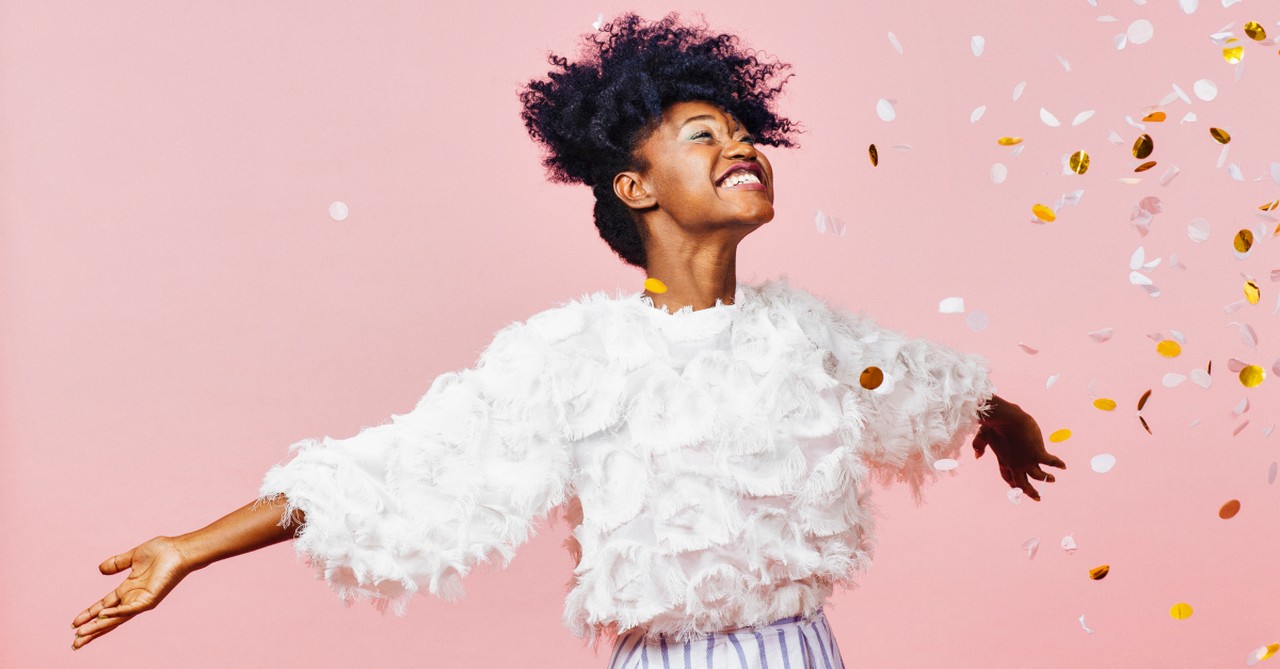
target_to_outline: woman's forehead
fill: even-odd
[[[664,114],[664,122],[676,126],[680,126],[694,118],[707,115],[713,119],[725,119],[731,125],[738,125],[738,120],[733,115],[714,103],[703,101],[682,101],[671,104]]]

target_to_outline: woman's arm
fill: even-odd
[[[76,616],[72,623],[75,633],[72,649],[77,649],[117,627],[139,613],[152,609],[187,575],[219,560],[248,552],[292,538],[296,530],[294,523],[301,524],[304,520],[302,511],[294,511],[290,527],[282,527],[280,523],[287,501],[282,496],[266,501],[253,501],[203,528],[177,537],[156,537],[124,553],[109,558],[99,565],[100,572],[109,576],[129,568],[129,574],[119,586]]]

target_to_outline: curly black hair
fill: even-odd
[[[703,16],[701,26],[679,26],[677,12],[647,26],[639,16],[629,11],[585,37],[576,64],[551,52],[547,61],[556,67],[545,79],[529,81],[519,95],[523,106],[522,117],[531,137],[548,149],[542,162],[552,183],[581,183],[591,186],[595,197],[594,216],[600,235],[626,263],[645,269],[648,258],[637,219],[613,191],[613,177],[620,171],[646,171],[649,167],[635,150],[661,122],[663,109],[677,102],[699,100],[713,103],[737,118],[756,139],[757,144],[786,147],[799,147],[787,134],[802,131],[799,125],[772,112],[772,103],[792,73],[771,88],[768,81],[791,66],[782,62],[760,62],[752,49],[739,50],[737,35],[709,33]]]

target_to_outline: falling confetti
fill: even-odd
[[[1088,110],[1081,112],[1073,119],[1072,124],[1073,126],[1077,126],[1084,122],[1093,116],[1095,112],[1094,110]]]
[[[1085,624],[1085,617],[1083,614],[1078,618],[1079,623],[1082,628],[1086,633],[1091,634],[1092,630]]]
[[[1025,89],[1027,82],[1025,81],[1020,81],[1015,87],[1012,93],[1012,100],[1017,101],[1021,96]]]
[[[1050,112],[1041,106],[1040,113],[1040,117],[1043,123],[1051,127],[1060,127],[1060,121]]]
[[[1240,382],[1246,387],[1255,387],[1261,384],[1265,377],[1265,370],[1261,367],[1257,365],[1249,365],[1241,369],[1239,373]]]
[[[666,285],[661,281],[655,278],[650,277],[645,280],[644,287],[648,291],[659,294],[665,293],[668,289]]]
[[[1038,538],[1030,538],[1022,546],[1023,550],[1027,551],[1028,559],[1033,559],[1038,549],[1039,543],[1040,543]]]
[[[1237,233],[1233,241],[1233,248],[1238,253],[1247,253],[1252,247],[1254,239],[1253,231],[1246,229],[1240,229]]]
[[[970,121],[972,123],[976,123],[984,114],[986,110],[986,106],[984,105],[976,108],[971,112]]]
[[[1082,150],[1071,154],[1069,161],[1069,166],[1071,171],[1076,174],[1084,174],[1088,169],[1090,162],[1089,154]]]
[[[934,461],[933,466],[937,471],[950,471],[955,469],[959,466],[959,462],[956,459],[945,458]]]
[[[1037,218],[1046,222],[1052,222],[1057,219],[1054,211],[1046,206],[1041,204],[1035,204],[1032,208],[1032,212]]]
[[[1265,27],[1254,21],[1249,21],[1244,26],[1244,31],[1249,38],[1257,41],[1261,41],[1266,39]]]
[[[1240,510],[1241,505],[1239,501],[1235,499],[1232,499],[1222,505],[1218,514],[1221,519],[1230,519],[1237,515]]]
[[[1112,470],[1116,463],[1116,459],[1114,455],[1105,453],[1094,456],[1089,463],[1093,471],[1097,473],[1107,473]]]
[[[1180,602],[1173,605],[1170,610],[1170,616],[1177,620],[1184,620],[1188,618],[1192,615],[1192,607],[1188,604],[1184,602]]]
[[[1023,491],[1019,488],[1010,488],[1006,494],[1010,502],[1016,505],[1020,505],[1023,497]]]
[[[1018,346],[1025,352],[1031,355],[1038,354],[1039,350],[1023,343],[1019,343]]]
[[[1143,19],[1139,19],[1132,22],[1128,27],[1126,34],[1128,41],[1134,44],[1144,44],[1152,38],[1154,31],[1154,26],[1149,20]]]
[[[332,220],[339,221],[345,220],[349,214],[349,209],[347,204],[341,201],[336,201],[329,204],[328,213]]]
[[[1007,167],[1002,163],[993,163],[991,170],[991,178],[994,184],[1001,184],[1006,180],[1008,173]]]
[[[985,312],[976,310],[969,313],[966,319],[967,327],[972,331],[979,332],[985,330],[989,323],[989,317]]]
[[[1197,96],[1203,101],[1208,102],[1215,99],[1218,91],[1217,86],[1213,81],[1206,79],[1200,79],[1193,84],[1193,90]]]
[[[884,381],[884,374],[880,368],[874,366],[870,366],[862,371],[859,381],[862,387],[869,390],[874,390],[881,386]]]
[[[1005,136],[997,140],[998,144],[1002,146],[1012,146],[1020,144],[1023,140],[1021,137]]]
[[[1108,341],[1111,337],[1113,332],[1113,328],[1106,328],[1095,331],[1089,333],[1089,337],[1100,343]]]
[[[976,35],[971,37],[971,50],[974,56],[977,57],[981,56],[984,50],[985,44],[985,40],[981,35]]]
[[[1210,232],[1210,225],[1208,221],[1202,218],[1195,218],[1188,226],[1188,235],[1191,240],[1196,243],[1202,243],[1208,239]]]
[[[1064,428],[1054,431],[1049,438],[1050,442],[1055,443],[1063,442],[1070,438],[1072,433],[1069,429]]]
[[[963,298],[959,297],[949,297],[941,300],[938,309],[939,313],[964,313],[964,307]]]
[[[903,54],[903,49],[898,39],[894,33],[890,31],[888,34],[888,38],[892,46],[899,55]]]
[[[1154,142],[1150,135],[1142,134],[1135,142],[1132,148],[1132,153],[1134,157],[1141,160],[1147,158],[1154,151]]]
[[[1209,131],[1212,138],[1220,144],[1224,145],[1230,143],[1231,137],[1227,131],[1217,128],[1210,128]]]
[[[1252,281],[1247,281],[1243,288],[1247,301],[1251,304],[1257,304],[1260,299],[1260,290],[1256,283]]]
[[[1072,535],[1069,534],[1064,536],[1060,543],[1061,548],[1069,554],[1073,553],[1078,547]]]
[[[1280,651],[1280,643],[1275,643],[1263,646],[1250,653],[1246,660],[1246,666],[1253,666],[1259,662],[1270,658]]]
[[[1268,485],[1273,485],[1277,477],[1278,470],[1280,470],[1280,463],[1274,462],[1270,466],[1268,472]]]
[[[1171,340],[1163,340],[1158,343],[1155,350],[1161,355],[1168,358],[1174,358],[1181,354],[1181,347],[1178,342]]]
[[[887,122],[896,119],[896,112],[894,106],[894,101],[882,98],[878,100],[876,107],[877,114],[880,119]]]
[[[1181,374],[1169,372],[1171,373],[1166,373],[1162,379],[1162,385],[1169,388],[1176,387],[1188,378]]]
[[[1097,408],[1104,411],[1113,411],[1117,406],[1114,400],[1106,398],[1099,398],[1093,401],[1093,405]]]
[[[1143,409],[1152,392],[1149,388],[1141,397],[1138,402],[1137,407],[1138,411],[1144,410]]]
[[[878,152],[875,144],[871,144],[868,151],[870,160],[873,166],[878,166]]]
[[[1109,574],[1109,566],[1104,564],[1089,570],[1090,578],[1094,580],[1101,580]]]

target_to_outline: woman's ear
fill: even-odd
[[[642,209],[651,207],[656,204],[656,199],[650,192],[642,177],[638,172],[630,171],[625,171],[617,173],[613,180],[613,189],[618,198],[628,207],[632,209]]]

